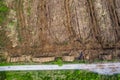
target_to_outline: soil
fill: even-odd
[[[93,60],[97,59],[104,60],[108,60],[120,58],[120,52],[119,54],[120,48],[120,0],[67,0],[5,0],[6,4],[9,9],[13,11],[14,14],[13,14],[9,12],[8,17],[8,21],[6,21],[6,26],[4,25],[6,29],[5,28],[7,39],[8,37],[10,41],[7,42],[12,43],[4,47],[6,52],[7,51],[8,51],[8,55],[11,56],[20,56],[25,55],[38,56],[48,56],[61,57],[67,54],[68,56],[71,55],[78,59]],[[15,23],[10,28],[9,25],[12,21],[13,22]]]

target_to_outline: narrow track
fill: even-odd
[[[22,71],[27,70],[25,71],[30,70],[85,70],[94,72],[99,74],[110,75],[116,74],[120,73],[120,63],[99,63],[97,64],[64,64],[63,66],[53,65],[24,65],[10,66],[0,66],[0,71]]]

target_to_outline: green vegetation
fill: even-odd
[[[0,0],[0,24],[1,26],[6,19],[6,17],[9,11],[9,8],[5,5],[4,0]]]
[[[0,72],[1,79],[0,80],[120,80],[120,74],[112,75],[111,76],[107,75],[102,75],[95,73],[82,70],[57,70],[51,71],[53,70],[49,71],[48,70],[46,71],[14,71]],[[72,64],[77,63],[90,63],[86,61],[77,60],[73,62],[65,62],[61,60],[63,59],[59,58],[57,59],[56,60],[56,61],[46,63],[41,63],[43,64],[56,64],[60,66],[62,66],[63,64],[74,63]],[[42,64],[40,63],[30,63],[26,62],[28,63],[23,62],[15,63],[10,63],[2,62],[4,63],[0,63],[0,66],[11,65],[25,65],[30,64],[28,65],[36,64],[34,65]],[[109,61],[105,61],[103,62],[107,62]],[[97,62],[99,62],[98,60]]]
[[[6,73],[4,72],[0,72],[0,80],[5,80],[6,76]]]
[[[90,63],[92,62],[88,62],[90,61],[80,60],[76,60],[72,62],[66,62],[61,60],[63,59],[59,58],[55,60],[55,61],[43,63],[27,62],[21,62],[13,63],[9,62],[9,63],[5,61],[2,61],[0,64],[0,66],[4,66],[13,65],[34,65],[47,64],[55,64],[61,66],[64,64],[75,64],[86,63]],[[101,61],[102,60],[97,60],[93,62],[91,63],[102,63],[113,62],[119,62],[120,60],[115,60],[109,61],[105,60]]]
[[[0,0],[0,26],[2,26],[0,32],[0,48],[3,47],[5,47],[5,45],[8,41],[8,39],[5,35],[5,32],[2,27],[3,27],[3,23],[5,22],[7,14],[8,14],[9,10],[7,6],[5,5],[4,0]]]
[[[56,65],[62,66],[63,64],[63,63],[62,59],[58,58],[55,62],[51,62],[54,64],[58,64]]]
[[[96,73],[80,70],[58,70],[50,71],[46,70],[48,71],[14,71],[0,72],[1,79],[0,80],[120,80],[120,74],[113,75],[111,76],[105,75],[101,75]],[[60,66],[64,65],[62,64],[75,63],[87,63],[89,62],[80,61],[82,60],[77,60],[73,62],[64,62],[60,59],[62,58],[58,58],[56,61],[47,63],[42,63],[43,64],[56,64]],[[38,64],[37,65],[41,63],[24,63],[23,62],[19,63],[10,63],[2,62],[4,63],[0,63],[0,66],[11,65],[23,65],[30,64],[28,65],[35,64],[35,65]]]
[[[26,10],[28,11],[27,14],[29,17],[31,13],[31,8],[30,7]]]
[[[4,72],[0,72],[0,80],[120,80],[120,74],[113,75],[111,76],[105,75],[101,75],[94,73],[86,71],[78,70],[63,70],[59,71],[61,70],[57,70],[55,71],[14,71]]]

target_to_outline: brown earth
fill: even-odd
[[[18,56],[25,55],[40,56],[51,56],[60,57],[66,55],[72,55],[76,57],[76,58],[89,60],[93,59],[108,60],[119,58],[120,56],[119,50],[120,46],[120,0],[6,0],[6,5],[10,8],[10,12],[8,16],[8,21],[6,21],[6,35],[9,39],[10,40],[10,44],[4,47],[6,52],[7,51],[9,56]],[[10,26],[8,25],[12,22],[14,22],[15,23]]]

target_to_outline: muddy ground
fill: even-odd
[[[7,15],[7,20],[2,24],[0,30],[4,33],[0,32],[0,33],[3,37],[1,39],[2,43],[5,43],[1,47],[1,53],[6,52],[8,57],[9,56],[17,56],[28,55],[36,57],[50,56],[61,57],[65,55],[70,56],[75,56],[75,58],[89,60],[93,59],[107,60],[116,59],[120,57],[120,49],[119,51],[120,45],[120,0],[5,0],[5,4],[9,9],[9,11]]]

